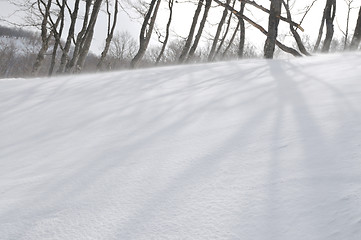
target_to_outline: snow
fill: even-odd
[[[180,239],[205,239],[280,240],[361,239],[361,53],[347,53],[288,60],[252,60],[166,67],[142,70],[36,79],[0,79],[0,233],[1,239]]]

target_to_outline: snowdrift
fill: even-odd
[[[0,79],[0,239],[147,239],[239,239],[246,240],[335,239],[360,240],[361,234],[361,55],[354,53],[335,55],[286,60],[252,60],[158,68],[142,70],[40,79]]]

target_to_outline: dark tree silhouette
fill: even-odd
[[[158,11],[161,0],[152,0],[149,6],[147,13],[144,18],[144,19],[140,33],[139,40],[139,49],[137,53],[131,62],[131,67],[133,68],[137,66],[144,55],[149,44],[153,30]]]
[[[361,7],[360,7],[358,15],[358,17],[356,25],[350,47],[351,50],[356,50],[358,47],[360,43],[361,39]]]
[[[266,41],[264,47],[264,57],[267,58],[273,58],[273,56],[275,48],[276,40],[278,33],[278,28],[280,16],[281,14],[282,0],[271,0],[270,10],[268,26],[268,32]]]

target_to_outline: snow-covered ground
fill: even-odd
[[[344,54],[285,60],[253,60],[169,67],[89,75],[67,76],[49,79],[0,79],[0,239],[28,240],[51,239],[222,239],[257,240],[361,240],[361,53]]]

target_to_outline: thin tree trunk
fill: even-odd
[[[243,19],[259,30],[264,34],[267,36],[268,34],[268,32],[260,25],[253,21],[249,18],[243,14],[244,15],[240,15],[235,9],[230,6],[223,3],[219,0],[214,0],[216,3],[228,9],[233,12],[236,16]],[[301,57],[302,55],[296,50],[283,44],[277,40],[275,44],[282,50],[296,57]]]
[[[317,52],[322,38],[323,33],[323,29],[325,21],[325,13],[324,11],[323,16],[321,22],[321,24],[319,30],[318,36],[315,44],[314,49],[314,50],[312,51]]]
[[[314,52],[318,51],[320,43],[322,38],[324,25],[326,24],[326,36],[323,44],[322,51],[323,52],[328,52],[329,50],[333,35],[334,30],[333,27],[333,21],[335,16],[336,6],[336,0],[326,0],[326,4],[324,9],[320,27],[318,37],[315,44],[314,48]]]
[[[243,58],[244,54],[245,36],[245,25],[244,21],[242,17],[243,17],[245,7],[245,3],[243,2],[241,2],[241,4],[239,14],[240,17],[238,17],[239,21],[240,31],[240,39],[238,51],[238,56],[239,58]]]
[[[227,23],[227,26],[222,37],[220,41],[220,43],[216,51],[214,58],[216,58],[218,55],[224,44],[226,38],[228,34],[231,23],[232,18],[233,14],[233,13],[232,11],[229,15],[228,19],[226,25]],[[233,0],[232,6],[234,9],[234,7],[236,0]]]
[[[93,0],[86,0],[85,13],[83,21],[82,28],[78,34],[77,35],[73,52],[72,57],[68,62],[66,65],[65,70],[65,72],[71,72],[71,71],[75,65],[78,59],[80,51],[84,42],[85,37],[84,37],[87,30],[89,18],[90,9],[92,1]]]
[[[212,0],[206,0],[206,2],[202,19],[200,23],[200,25],[196,36],[193,44],[191,48],[190,49],[187,59],[188,62],[191,58],[193,58],[195,52],[197,48],[199,42],[205,25],[208,16],[209,8],[210,10]]]
[[[38,53],[37,57],[33,66],[32,73],[33,75],[37,75],[43,62],[45,55],[45,54],[48,49],[49,45],[49,41],[52,35],[53,34],[48,35],[47,26],[49,20],[48,19],[50,14],[50,10],[52,2],[53,1],[49,0],[48,1],[46,5],[42,0],[38,0],[37,3],[39,10],[42,14],[41,33],[42,44],[41,48]],[[45,12],[42,11],[41,6],[42,5],[44,5],[45,9],[44,8]]]
[[[205,0],[199,0],[198,3],[198,5],[195,12],[189,33],[187,39],[180,56],[179,58],[179,62],[181,63],[185,60],[187,56],[192,43],[195,30],[198,20],[203,4],[203,1]]]
[[[300,36],[294,27],[290,24],[290,30],[294,37],[298,47],[301,53],[302,53],[307,56],[311,56],[310,55],[306,49],[304,45]],[[287,13],[287,17],[290,22],[292,21],[291,16],[290,10],[289,7],[289,0],[287,0],[287,3],[283,0],[283,4],[285,8]]]
[[[163,55],[169,38],[170,32],[170,27],[172,20],[173,12],[173,8],[174,0],[169,0],[168,4],[169,12],[170,10],[168,22],[166,28],[166,35],[163,43],[162,46],[161,50],[156,60],[156,64],[158,64],[160,61]]]
[[[54,34],[56,35],[56,36],[54,45],[52,55],[51,61],[48,73],[48,76],[52,76],[54,69],[56,61],[56,59],[57,51],[60,44],[61,47],[61,38],[64,26],[64,22],[65,18],[64,19],[65,9],[65,0],[62,1],[62,4],[57,0],[57,3],[60,8],[60,12],[58,18],[59,20],[60,18],[60,26],[59,33]],[[53,31],[56,32],[56,26],[53,26]]]
[[[76,64],[75,72],[79,72],[81,71],[83,67],[90,48],[94,33],[94,29],[98,16],[99,11],[100,11],[102,0],[95,0],[93,7],[92,13],[90,18],[88,28],[85,34],[85,40],[81,50],[79,56],[78,60]]]
[[[353,37],[351,41],[350,49],[353,50],[354,50],[358,49],[359,43],[360,45],[361,37],[361,7],[360,7],[357,21]]]
[[[277,38],[278,32],[279,17],[281,13],[282,0],[271,0],[270,11],[268,27],[268,32],[266,41],[264,47],[264,57],[267,58],[272,59],[274,54],[276,38]]]
[[[223,59],[224,58],[232,45],[234,41],[235,37],[238,32],[240,25],[239,21],[233,33],[229,42],[222,55]]]
[[[107,5],[108,21],[108,27],[107,36],[104,49],[101,54],[101,56],[99,61],[97,65],[97,69],[100,70],[102,70],[102,66],[105,59],[109,50],[110,46],[114,33],[115,28],[117,23],[118,7],[118,0],[115,0],[115,3],[113,17],[113,23],[111,27],[110,28],[111,18],[111,14],[109,10],[109,0],[106,0]]]
[[[323,52],[328,52],[330,48],[330,47],[334,32],[334,27],[333,22],[335,17],[336,9],[336,0],[327,0],[326,12],[326,16],[325,20],[326,24],[326,36],[323,44],[322,51]]]
[[[74,4],[74,9],[71,15],[71,20],[68,32],[68,35],[65,43],[64,50],[62,54],[59,67],[57,71],[59,73],[63,73],[65,69],[65,67],[69,58],[68,54],[69,54],[70,49],[71,45],[71,40],[72,40],[74,36],[75,26],[77,19],[78,15],[79,7],[80,0],[76,0]]]
[[[152,0],[148,11],[143,22],[143,23],[140,34],[140,44],[139,49],[137,53],[131,62],[131,66],[132,68],[136,67],[139,63],[139,62],[143,57],[149,44],[149,43],[153,30],[159,7],[161,0]],[[148,24],[149,28],[147,29]],[[154,11],[153,13],[153,9],[154,7]]]
[[[212,61],[214,58],[214,56],[221,32],[225,21],[228,13],[228,10],[225,8],[224,8],[222,16],[219,23],[217,27],[216,33],[212,44],[211,49],[208,56],[208,61]],[[226,1],[227,6],[230,2],[230,0],[226,0]]]
[[[344,46],[344,50],[348,49],[347,48],[348,39],[349,31],[349,26],[350,14],[352,1],[350,2],[348,2],[348,10],[347,15],[346,26],[345,35]]]

